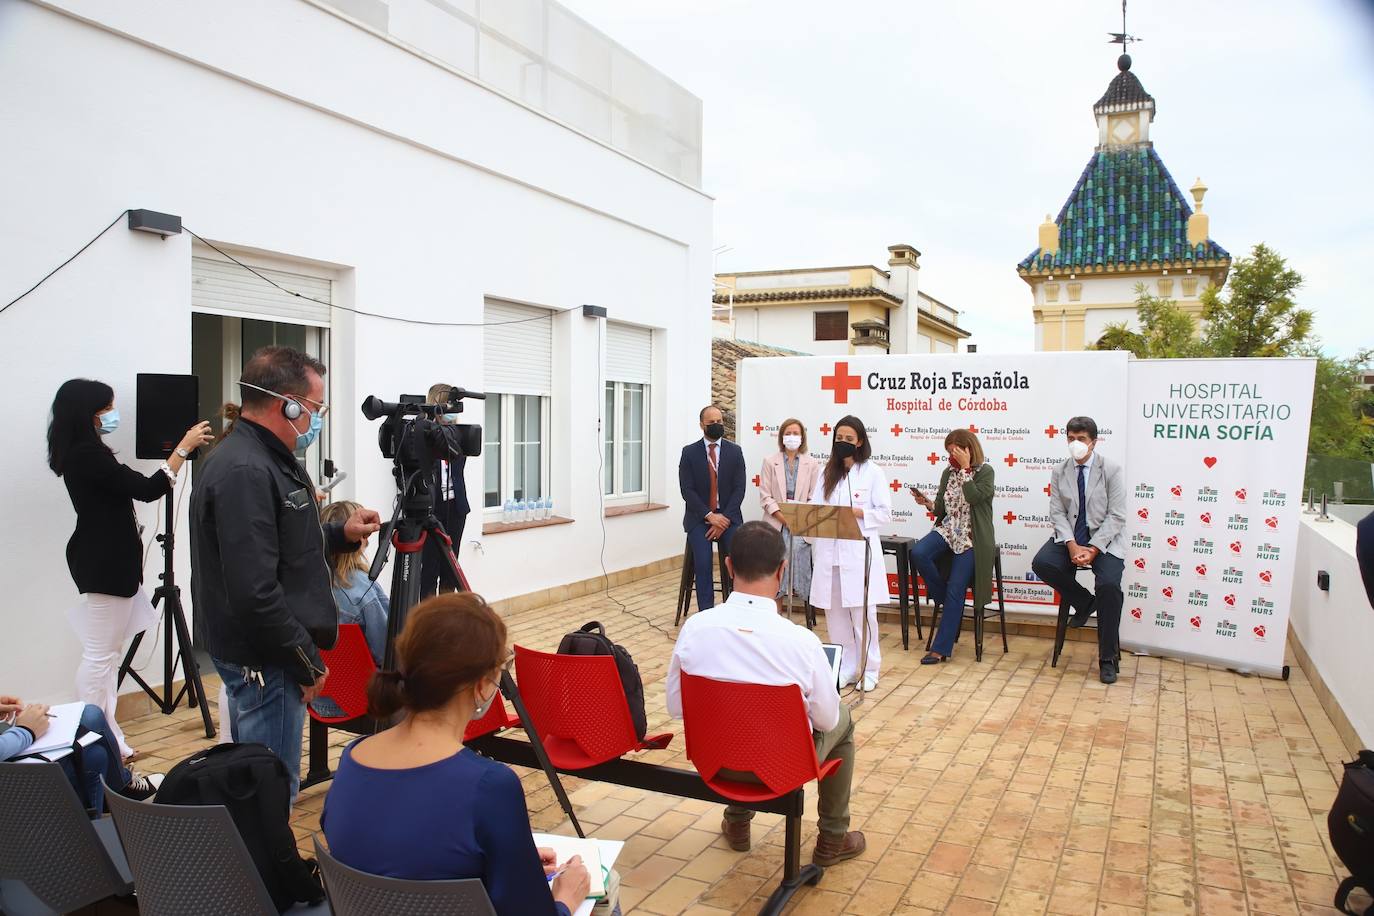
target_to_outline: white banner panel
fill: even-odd
[[[745,359],[739,364],[737,430],[753,486],[745,500],[745,518],[760,518],[756,478],[765,456],[777,450],[778,425],[791,416],[806,424],[811,455],[827,460],[833,424],[844,415],[854,415],[864,422],[872,445],[874,462],[885,472],[893,491],[893,522],[884,532],[921,538],[933,524],[905,487],[912,483],[933,498],[945,462],[944,437],[954,427],[970,428],[977,434],[996,473],[996,539],[1001,546],[1006,597],[1021,611],[1055,612],[1054,592],[1034,579],[1030,560],[1053,531],[1047,508],[1050,470],[1067,456],[1063,425],[1072,415],[1091,415],[1099,424],[1101,449],[1120,460],[1126,460],[1127,353],[961,354],[918,354],[869,357],[801,357]],[[895,596],[895,575],[889,559],[889,585]]]
[[[1206,360],[1133,360],[1129,366],[1130,454],[1126,464],[1128,507],[1128,557],[1122,583],[1125,597],[1120,637],[1125,648],[1184,657],[1272,676],[1282,673],[1316,361],[1307,359],[1210,359]]]

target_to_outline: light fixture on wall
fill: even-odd
[[[598,318],[608,318],[608,311],[605,307],[588,304],[583,304],[582,309],[583,317]]]
[[[156,234],[165,240],[169,235],[180,234],[182,230],[182,221],[180,216],[144,209],[130,209],[128,213],[128,228],[133,231],[138,231]]]

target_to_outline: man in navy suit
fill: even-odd
[[[734,533],[743,523],[741,508],[747,486],[743,450],[736,444],[724,439],[723,413],[713,405],[701,409],[698,419],[705,438],[683,447],[679,467],[680,490],[686,505],[684,524],[693,559],[698,610],[714,607],[715,602],[712,569],[713,560],[712,541],[718,541],[726,555]]]

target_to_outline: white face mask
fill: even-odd
[[[801,435],[789,434],[782,437],[783,444],[786,449],[795,451],[800,448],[802,440]]]
[[[1090,448],[1088,444],[1078,440],[1071,440],[1068,444],[1068,449],[1071,456],[1075,461],[1081,461],[1085,459],[1090,452]]]

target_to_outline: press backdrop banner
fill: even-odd
[[[1122,461],[1126,455],[1127,353],[1103,353],[931,354],[839,358],[825,357],[754,358],[741,361],[738,370],[737,438],[745,454],[751,485],[744,507],[746,518],[759,518],[758,475],[765,457],[777,450],[779,423],[792,416],[806,424],[811,455],[822,461],[828,459],[833,424],[847,414],[863,420],[873,448],[873,460],[887,475],[893,494],[893,520],[884,533],[923,537],[933,522],[905,487],[913,483],[933,499],[946,458],[943,440],[952,428],[969,428],[977,434],[996,473],[996,539],[1001,546],[1005,597],[1021,612],[1053,613],[1056,607],[1053,590],[1034,579],[1030,560],[1053,531],[1047,507],[1050,470],[1068,456],[1063,426],[1072,415],[1091,415],[1099,424],[1101,449]],[[889,588],[896,595],[895,566],[889,557]]]
[[[1125,648],[1184,657],[1272,676],[1282,674],[1316,361],[1307,359],[1224,359],[1220,360],[1133,360],[1129,367],[1129,456],[1125,466],[1128,483],[1128,553],[1123,583],[1125,598],[1120,637]]]

